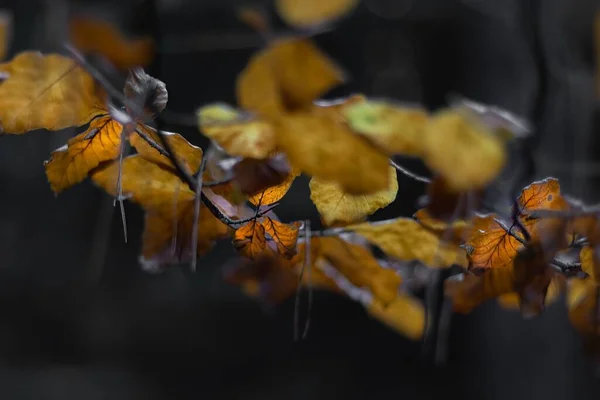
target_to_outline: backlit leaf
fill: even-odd
[[[254,205],[269,205],[277,202],[281,200],[286,194],[289,190],[295,179],[299,174],[300,176],[300,171],[293,169],[288,175],[284,181],[277,185],[269,188],[253,196],[250,196],[248,200]]]
[[[386,207],[393,202],[396,197],[398,190],[398,183],[395,169],[389,166],[389,187],[385,190],[365,195],[352,195],[344,192],[340,185],[334,182],[330,182],[322,181],[316,178],[312,178],[309,184],[311,192],[311,199],[316,206],[320,214],[322,219],[326,225],[335,225],[352,223],[361,221],[379,209]]]
[[[9,75],[0,84],[0,118],[5,134],[19,134],[37,129],[57,130],[86,124],[95,116],[106,113],[103,92],[96,85],[93,78],[73,60],[58,54],[43,55],[38,52],[23,52],[14,57],[10,62],[0,64],[0,73]]]
[[[263,225],[255,220],[253,220],[238,228],[235,232],[233,242],[234,246],[240,254],[248,258],[253,259],[263,253],[266,249],[266,244],[265,229]]]
[[[108,116],[94,118],[86,131],[70,139],[67,145],[52,152],[51,158],[45,162],[45,170],[52,189],[56,194],[85,179],[90,171],[95,168],[103,162],[112,160],[118,157],[121,149],[121,137],[123,129],[121,124],[113,120]]]
[[[265,231],[274,241],[280,254],[286,258],[291,259],[296,254],[296,250],[299,230],[301,223],[298,222],[287,224],[274,220],[266,216],[261,223]]]
[[[408,218],[398,218],[392,221],[379,223],[364,223],[347,227],[349,229],[363,236],[371,243],[382,249],[388,256],[405,261],[418,260],[430,267],[448,267],[454,264],[467,266],[464,250],[450,242],[444,242],[436,235],[422,226],[415,220]]]

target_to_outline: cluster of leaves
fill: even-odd
[[[252,57],[236,81],[237,107],[220,103],[208,104],[197,111],[199,131],[213,141],[205,152],[178,134],[160,130],[160,113],[167,107],[166,84],[146,74],[140,66],[151,60],[152,41],[128,41],[100,22],[78,19],[74,25],[75,47],[86,53],[100,53],[120,70],[130,70],[122,93],[114,90],[83,58],[78,51],[71,49],[71,57],[27,51],[0,65],[0,121],[5,134],[20,134],[37,129],[55,130],[78,125],[85,129],[52,154],[44,167],[53,192],[58,193],[88,178],[119,201],[130,200],[146,210],[141,265],[148,270],[159,270],[170,264],[192,262],[210,250],[217,240],[230,239],[240,258],[227,278],[251,295],[275,304],[293,295],[301,285],[325,289],[348,296],[364,304],[369,313],[415,341],[423,336],[426,323],[425,307],[416,294],[426,280],[411,272],[457,267],[465,271],[446,280],[444,289],[456,312],[468,312],[489,299],[497,298],[506,306],[519,308],[525,316],[536,315],[566,291],[571,321],[592,344],[600,337],[597,306],[600,281],[600,225],[598,211],[562,196],[557,179],[548,178],[525,187],[507,215],[487,214],[481,196],[506,165],[508,141],[518,140],[523,128],[518,120],[500,110],[465,101],[433,113],[423,108],[355,95],[332,101],[318,100],[346,79],[343,71],[307,38],[276,39]],[[313,231],[308,221],[280,222],[273,210],[300,174],[310,176],[310,197],[327,229]],[[368,216],[394,202],[398,192],[397,170],[428,183],[427,204],[413,216],[368,223]],[[282,18],[300,28],[350,11],[357,1],[321,1],[306,9],[291,1],[276,2]],[[412,175],[389,158],[398,155],[417,157],[433,172],[432,180]],[[136,153],[127,155],[130,145]]]

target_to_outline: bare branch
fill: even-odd
[[[425,183],[430,183],[431,179],[421,176],[409,170],[390,159],[389,161],[390,165],[403,174],[417,181]]]

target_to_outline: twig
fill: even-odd
[[[303,265],[298,278],[298,282],[296,290],[294,313],[294,341],[298,341],[299,329],[300,294],[301,296],[302,281],[306,267],[310,268],[310,238],[311,234],[310,227],[310,221],[306,220],[304,224],[303,230],[305,234],[306,239],[305,244],[305,252]],[[308,315],[307,320],[302,338],[303,340],[307,333],[309,324]],[[309,291],[309,311],[311,306],[312,301],[311,296],[311,291]],[[310,287],[310,276],[309,278],[309,289]]]
[[[115,207],[117,201],[119,202],[122,221],[123,226],[124,238],[126,244],[128,240],[126,218],[124,206],[124,200],[127,198],[123,196],[122,185],[122,172],[124,154],[127,149],[126,131],[126,127],[124,126],[121,133],[120,137],[121,143],[120,142],[119,165],[117,181],[117,195],[113,201],[113,207]]]
[[[310,220],[305,220],[305,229],[307,233],[306,237],[305,248],[305,254],[304,267],[302,268],[307,268],[308,292],[308,306],[305,326],[302,337],[303,341],[307,336],[310,324],[310,319],[312,310],[313,302],[312,270],[312,265],[310,264],[311,254],[311,233]]]
[[[430,183],[431,179],[419,175],[409,170],[390,159],[389,161],[390,165],[396,169],[396,170],[413,179],[420,182],[426,183]]]
[[[192,237],[192,250],[191,271],[196,272],[198,239],[199,221],[201,209],[200,207],[201,201],[201,197],[203,181],[203,176],[206,165],[206,158],[202,156],[202,160],[197,174],[196,188],[194,204],[194,217]]]

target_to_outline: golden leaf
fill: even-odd
[[[296,247],[299,230],[301,223],[297,222],[287,224],[274,220],[269,217],[265,217],[261,223],[266,233],[275,241],[278,250],[281,255],[290,260],[296,253]]]
[[[86,178],[89,172],[103,162],[112,160],[118,157],[121,149],[121,137],[123,129],[121,124],[113,120],[108,116],[102,116],[92,120],[86,131],[70,139],[67,145],[52,152],[51,158],[45,162],[45,170],[52,189],[57,194]]]
[[[338,18],[350,12],[356,7],[359,2],[358,0],[275,0],[275,6],[278,14],[288,25],[299,28],[303,28],[324,23]]]
[[[255,118],[246,117],[241,113],[228,106],[220,104],[215,104],[200,108],[197,113],[199,120],[199,126],[202,133],[206,136],[212,139],[230,155],[258,159],[268,158],[275,149],[275,133],[272,127],[268,122]]]
[[[344,192],[342,188],[335,182],[325,182],[313,177],[309,184],[311,192],[311,199],[316,206],[325,224],[329,226],[359,222],[379,209],[384,208],[390,204],[395,200],[398,190],[398,183],[395,169],[389,166],[389,187],[385,190],[365,195],[352,195]]]
[[[339,183],[341,189],[350,194],[367,194],[385,190],[390,186],[389,161],[387,157],[376,149],[364,139],[353,134],[345,124],[333,113],[322,113],[317,115],[306,113],[299,113],[288,115],[279,121],[277,135],[278,147],[286,153],[291,165],[320,180]]]
[[[596,252],[594,247],[586,246],[580,249],[580,255],[581,269],[588,274],[591,280],[598,286],[600,286],[600,264],[598,261],[598,256],[594,253]]]
[[[378,101],[365,101],[352,104],[344,108],[343,112],[349,124],[352,129],[368,138],[389,154],[400,154],[418,156],[423,155],[423,136],[429,117],[427,111],[419,108],[401,107]]]
[[[569,312],[569,319],[572,325],[583,335],[587,337],[592,336],[597,337],[600,333],[600,316],[598,312],[598,306],[597,301],[599,289],[591,279],[570,279],[567,294],[567,304]]]
[[[198,228],[197,254],[192,255],[191,244],[193,235],[195,194],[173,171],[151,162],[138,155],[125,157],[122,164],[122,192],[146,211],[145,225],[143,237],[142,262],[147,269],[154,269],[164,264],[189,261],[193,257],[203,254],[213,246],[215,240],[229,236],[229,229],[202,205],[200,209],[200,216],[197,224]],[[119,174],[119,162],[115,161],[96,170],[91,175],[93,182],[113,196],[117,196],[117,181]]]
[[[152,61],[154,50],[153,38],[147,37],[132,39],[127,38],[110,23],[99,19],[79,15],[71,18],[69,22],[70,36],[73,45],[85,53],[99,54],[103,56],[117,68],[121,70],[126,70],[138,66],[146,66]]]
[[[449,187],[457,191],[466,191],[474,189],[479,189],[489,184],[501,171],[506,159],[506,152],[504,143],[487,128],[473,117],[451,110],[447,110],[436,114],[430,120],[425,129],[423,137],[424,160],[427,166],[443,176]]]
[[[43,55],[38,52],[23,52],[14,57],[10,62],[0,64],[0,73],[7,74],[8,78],[0,83],[0,118],[5,134],[20,134],[37,129],[57,130],[87,124],[95,115],[106,114],[103,93],[96,85],[93,78],[72,59],[56,54]]]
[[[467,263],[464,250],[454,244],[440,240],[438,236],[421,226],[417,221],[407,218],[399,218],[385,223],[364,223],[350,226],[346,228],[363,236],[371,243],[379,247],[389,256],[406,261],[419,260],[429,267],[448,267],[455,264],[465,267]]]
[[[253,259],[263,253],[266,249],[265,227],[260,223],[254,220],[238,228],[235,232],[233,242],[235,248],[244,256],[248,258]]]
[[[343,82],[344,78],[342,71],[324,54],[308,40],[300,39],[279,39],[260,52],[252,57],[247,66],[238,77],[236,89],[236,94],[239,106],[247,110],[255,112],[262,116],[272,118],[280,116],[282,112],[309,107],[313,102],[329,90]]]
[[[332,237],[322,237],[320,247],[320,255],[347,279],[353,284],[359,288],[368,288],[373,294],[383,305],[387,305],[396,297],[401,278],[395,271],[381,267],[369,250],[357,245],[346,242],[340,238]]]
[[[374,317],[404,335],[413,340],[418,340],[422,338],[425,327],[425,308],[421,302],[408,296],[400,294],[388,304],[384,306],[379,302],[375,300],[367,307],[368,312]]]

